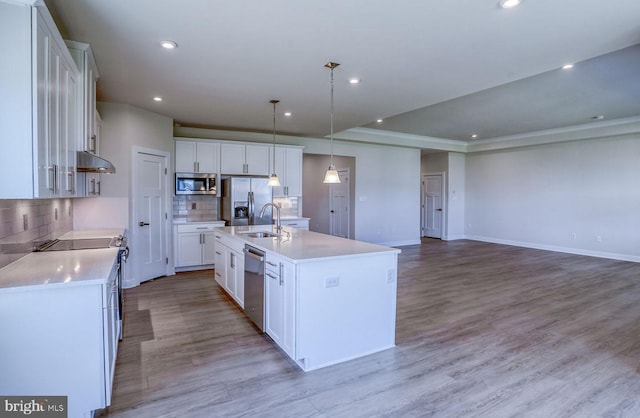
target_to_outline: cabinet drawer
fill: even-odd
[[[203,223],[191,224],[177,225],[177,232],[180,233],[203,232],[212,231],[217,227],[224,226],[224,221],[219,223]]]

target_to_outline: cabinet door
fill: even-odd
[[[286,151],[286,166],[285,170],[286,176],[285,178],[286,192],[288,196],[302,196],[302,149],[288,148]]]
[[[275,167],[271,167],[270,174],[274,172],[278,175],[281,185],[280,187],[273,187],[273,197],[286,197],[285,186],[287,185],[286,164],[286,149],[282,147],[276,147],[275,152]]]
[[[234,251],[229,249],[225,252],[227,253],[226,284],[226,289],[230,295],[235,297],[237,279],[239,276],[239,268],[238,264],[239,258],[238,254]]]
[[[269,176],[270,156],[270,147],[266,145],[251,145],[247,144],[246,147],[245,154],[246,174],[255,175],[262,175]]]
[[[245,144],[238,144],[224,143],[220,145],[220,170],[221,174],[247,174],[244,172],[245,156]]]
[[[202,235],[203,244],[202,242],[202,264],[214,264],[216,261],[216,247],[215,232],[204,232]]]
[[[215,250],[215,269],[214,276],[217,283],[224,288],[226,287],[226,275],[227,257],[225,253],[226,247],[218,240]]]
[[[198,232],[190,232],[186,233],[178,233],[177,246],[176,267],[198,265],[202,264],[202,234]]]
[[[265,332],[280,346],[283,338],[284,330],[284,294],[283,290],[280,264],[275,260],[267,260],[268,263],[274,263],[275,268],[269,267],[265,273]]]
[[[271,337],[290,357],[294,358],[295,342],[295,268],[293,264],[269,253],[267,256],[267,270],[265,280],[265,330]]]
[[[81,124],[81,120],[79,116],[78,93],[79,89],[76,72],[72,70],[68,64],[62,62],[61,69],[62,70],[61,79],[62,83],[61,88],[60,147],[60,183],[61,187],[60,194],[67,197],[76,196],[76,154],[77,144],[80,140],[79,131]]]
[[[196,143],[189,141],[175,141],[175,172],[196,172]]]
[[[212,142],[198,142],[196,148],[196,160],[198,164],[198,169],[200,173],[217,173],[218,171],[219,148],[220,144]]]

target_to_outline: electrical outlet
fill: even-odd
[[[57,221],[58,219],[58,208],[54,208],[54,220]]]
[[[392,269],[387,271],[387,283],[393,283],[395,280],[395,270]]]
[[[576,240],[577,236],[577,235],[576,233],[572,233],[571,235],[571,239],[574,240]]]
[[[191,209],[194,210],[196,209],[196,202],[192,202],[191,205]]]
[[[330,278],[326,278],[325,281],[325,287],[327,288],[331,287],[335,287],[339,286],[339,277],[332,277]]]
[[[28,230],[28,218],[27,214],[23,214],[23,230],[26,231]]]

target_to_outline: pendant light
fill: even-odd
[[[279,100],[270,100],[270,102],[273,106],[273,166],[272,173],[268,181],[268,186],[275,187],[280,187],[281,185],[278,177],[275,171],[275,164],[276,142],[276,104],[279,103]]]
[[[332,62],[328,62],[325,66],[331,70],[331,102],[330,125],[330,137],[331,151],[330,164],[325,174],[324,178],[323,183],[341,183],[338,173],[334,165],[333,160],[333,118],[334,96],[334,69],[341,64]]]

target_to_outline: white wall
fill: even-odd
[[[636,135],[586,140],[506,150],[466,154],[466,232],[467,238],[620,259],[640,261],[640,155],[640,136]]]
[[[442,239],[446,240],[465,239],[465,233],[464,229],[465,221],[465,177],[466,165],[465,154],[453,152],[439,152],[441,153],[425,154],[421,159],[421,170],[423,175],[428,174],[444,173],[444,193]]]
[[[355,182],[356,191],[355,202],[355,239],[390,246],[420,244],[420,149],[342,141],[334,141],[334,155],[356,157]],[[175,135],[181,137],[263,142],[268,143],[272,141],[272,135],[241,132],[199,129],[195,128],[175,128]],[[278,143],[305,146],[304,153],[315,154],[329,154],[330,146],[328,139],[298,137],[278,135],[277,139]],[[303,197],[303,209],[307,200]]]
[[[129,216],[131,185],[131,155],[133,145],[173,153],[173,120],[169,118],[126,104],[100,102],[97,107],[102,119],[100,129],[100,156],[112,162],[116,169],[116,174],[101,174],[101,197],[74,199],[74,229],[120,227],[131,228]]]
[[[448,167],[446,183],[447,212],[445,234],[442,239],[451,240],[464,238],[465,230],[465,213],[466,179],[465,173],[466,171],[466,158],[465,154],[450,152],[447,157],[448,163]]]

